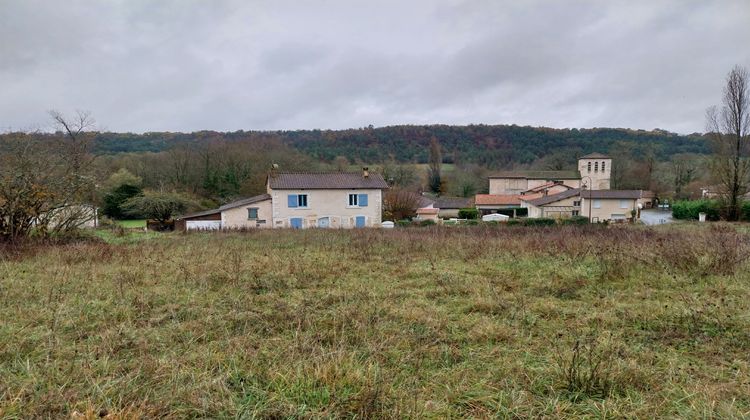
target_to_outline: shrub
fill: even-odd
[[[743,202],[741,209],[741,220],[746,221],[750,221],[750,201],[745,201],[747,202]]]
[[[144,193],[141,188],[134,185],[124,184],[119,186],[112,191],[103,196],[102,214],[114,219],[122,219],[126,217],[124,205],[129,199],[140,196]],[[129,216],[138,219],[143,218],[143,215],[133,211]]]
[[[474,208],[464,208],[459,210],[458,215],[459,218],[464,219],[473,220],[478,219],[479,215],[478,209]]]
[[[436,222],[432,220],[423,220],[419,222],[419,226],[431,226],[436,225]]]
[[[608,397],[617,383],[615,363],[618,358],[617,345],[601,340],[595,335],[590,337],[578,338],[569,352],[558,351],[557,360],[559,375],[572,401],[576,402],[583,398],[592,397],[604,398]]]
[[[398,220],[394,223],[398,226],[405,227],[410,226],[412,225],[412,221],[407,219],[401,219],[403,220]]]
[[[678,201],[673,203],[672,210],[674,219],[689,220],[698,220],[700,212],[707,213],[707,220],[719,220],[720,216],[720,207],[718,201],[714,200],[695,200],[691,201]]]
[[[506,225],[511,226],[516,226],[521,225],[521,221],[518,219],[509,219],[506,223]]]
[[[523,219],[523,225],[526,226],[551,226],[556,224],[556,223],[555,219],[547,218],[526,218],[528,219]]]
[[[569,218],[561,219],[561,224],[566,225],[584,225],[589,223],[589,219],[587,217],[581,216],[574,216]]]
[[[471,220],[467,220],[466,225],[475,226],[479,224],[479,222],[478,220],[470,219]]]

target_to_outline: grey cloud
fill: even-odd
[[[148,1],[144,0],[94,1],[8,0],[0,4],[0,127],[25,128],[46,123],[48,109],[89,109],[103,128],[122,131],[337,128],[408,123],[511,123],[560,127],[613,126],[690,132],[703,130],[703,109],[719,100],[724,75],[735,63],[750,66],[750,4],[743,0],[707,3],[695,1],[492,1],[488,0],[400,1],[391,0],[374,2],[335,0],[317,2],[267,1]]]

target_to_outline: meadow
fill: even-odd
[[[742,418],[750,415],[750,234],[730,224],[688,225],[651,228],[634,226],[470,227],[340,231],[266,231],[231,233],[110,235],[63,244],[0,248],[0,418],[143,418],[301,418],[320,417],[397,418],[492,417],[506,418],[621,417]]]

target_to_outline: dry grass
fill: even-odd
[[[475,228],[332,231],[271,231],[225,234],[128,236],[105,243],[87,242],[0,252],[0,418],[279,417],[633,417],[750,417],[750,269],[750,236],[731,227],[659,228],[615,227]]]

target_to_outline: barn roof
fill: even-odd
[[[243,199],[228,203],[219,207],[220,211],[228,210],[234,208],[242,206],[256,203],[264,201],[271,199],[271,195],[267,194],[260,195],[244,199]]]

